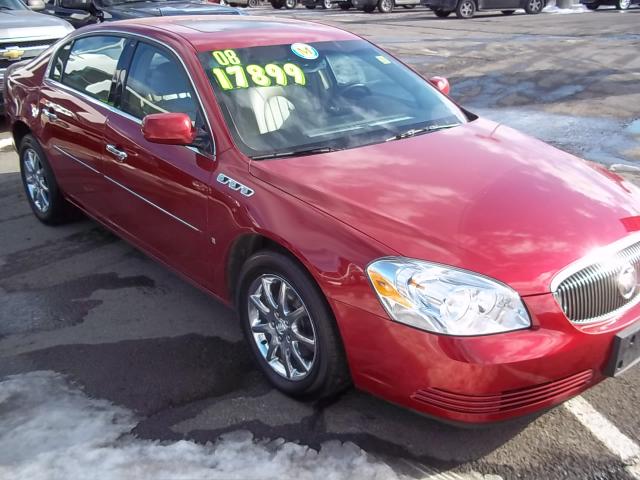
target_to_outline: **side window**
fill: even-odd
[[[129,114],[140,119],[147,115],[157,113],[187,113],[194,122],[200,123],[198,103],[196,100],[186,73],[179,62],[163,50],[141,42],[136,48],[127,79],[120,108]]]
[[[63,46],[57,51],[54,59],[52,63],[51,72],[50,77],[54,80],[60,82],[62,78],[62,73],[64,69],[66,63],[68,59],[71,48],[71,41]]]
[[[106,103],[108,99],[117,65],[125,44],[125,38],[110,36],[91,36],[75,40],[71,48],[62,76],[62,83],[81,92]]]

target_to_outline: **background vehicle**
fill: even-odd
[[[420,0],[351,0],[353,5],[357,9],[362,10],[369,13],[373,12],[376,8],[382,13],[389,13],[396,7],[402,6],[406,9],[410,9],[414,8],[420,4]]]
[[[505,15],[510,15],[514,13],[516,9],[524,9],[527,14],[540,14],[546,5],[546,0],[422,0],[424,5],[430,8],[434,11],[435,15],[441,18],[445,18],[454,12],[458,18],[472,18],[477,11],[496,10],[500,10]]]
[[[631,7],[633,4],[640,5],[640,0],[600,0],[596,1],[588,0],[581,0],[581,3],[585,5],[588,9],[592,10],[596,10],[602,5],[610,5],[614,6],[619,10],[625,10]]]
[[[270,2],[273,8],[278,9],[284,8],[288,9],[292,9],[296,8],[298,4],[298,0],[270,0]]]
[[[4,112],[4,103],[2,99],[5,72],[8,67],[17,62],[35,57],[56,41],[71,32],[73,28],[68,22],[32,11],[20,0],[0,0],[0,113]]]
[[[203,2],[199,0],[50,0],[44,12],[67,20],[76,28],[102,21],[112,21],[135,18],[140,18],[156,16],[196,15],[222,14],[227,15],[242,14],[239,10],[230,7],[217,4]]]

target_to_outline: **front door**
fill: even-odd
[[[155,44],[138,41],[126,77],[126,83],[119,86],[117,109],[123,113],[109,113],[105,133],[106,174],[116,188],[109,210],[111,216],[110,220],[153,254],[199,283],[205,283],[211,266],[206,254],[209,249],[207,233],[207,200],[209,193],[209,183],[215,164],[213,156],[212,138],[190,80],[182,64],[171,52]],[[141,123],[145,115],[165,112],[187,113],[200,133],[195,146],[162,145],[149,142],[142,136]]]

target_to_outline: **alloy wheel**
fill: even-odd
[[[381,11],[386,13],[390,12],[393,8],[393,4],[392,0],[381,0],[380,5],[380,9]]]
[[[532,13],[539,13],[542,9],[543,7],[542,0],[530,0],[528,4],[528,11]]]
[[[460,11],[461,15],[465,18],[467,18],[471,17],[474,13],[475,9],[473,4],[471,0],[467,0],[462,3],[460,7]],[[531,0],[534,1],[536,0]]]
[[[618,9],[622,10],[626,10],[630,7],[631,1],[632,0],[618,0],[618,4],[617,5]]]
[[[24,151],[23,158],[24,176],[29,196],[32,203],[40,213],[46,213],[50,207],[50,202],[49,185],[47,181],[45,172],[40,158],[38,154],[35,150],[29,148]]]
[[[298,293],[286,280],[276,275],[262,274],[251,283],[247,303],[250,331],[262,357],[274,372],[291,381],[300,381],[308,376],[316,362],[316,328],[308,310]]]

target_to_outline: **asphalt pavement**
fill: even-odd
[[[296,402],[273,390],[253,365],[232,312],[87,218],[56,229],[39,224],[29,210],[19,179],[17,157],[5,140],[0,142],[0,377],[42,370],[62,373],[90,398],[103,399],[133,411],[138,419],[132,433],[138,438],[170,442],[185,439],[204,444],[237,430],[250,431],[254,438],[282,439],[318,448],[331,441],[352,442],[400,474],[415,478],[453,478],[459,474],[469,478],[580,479],[640,479],[640,367],[605,382],[570,403],[533,418],[477,429],[461,429],[441,424],[352,389],[330,403]],[[386,14],[314,10],[277,11],[263,6],[251,14],[289,16],[341,26],[381,45],[426,76],[441,75],[450,78],[453,98],[471,110],[519,128],[580,156],[609,165],[640,163],[640,7],[621,13],[609,8],[591,13],[524,15],[479,14],[474,20],[438,19],[423,7]]]

